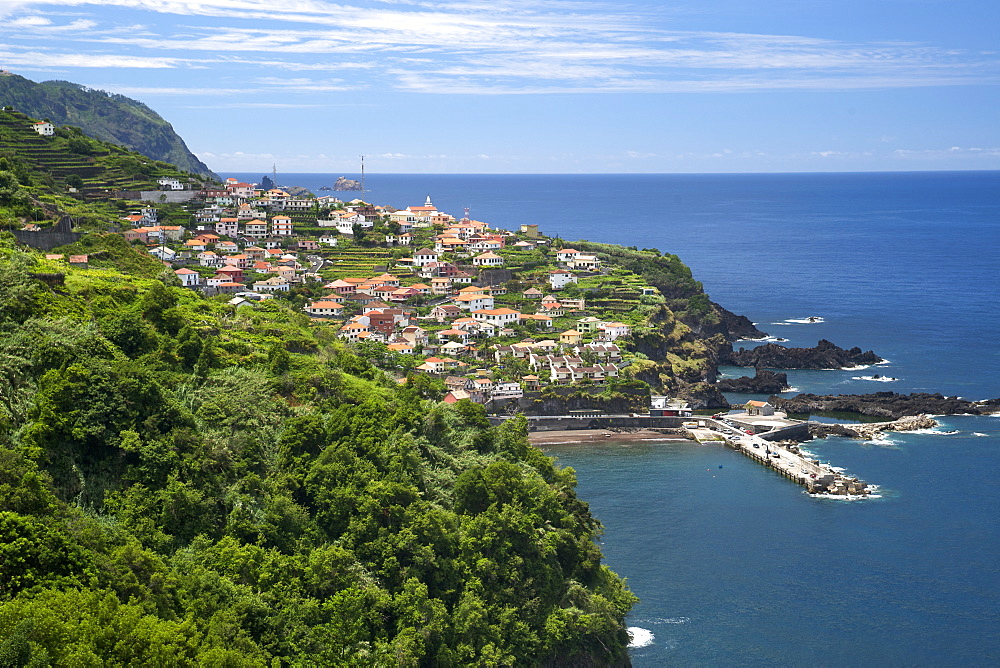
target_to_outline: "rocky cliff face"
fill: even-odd
[[[825,395],[803,394],[787,399],[775,396],[770,396],[769,401],[780,410],[792,413],[804,414],[818,412],[850,412],[869,416],[896,419],[905,416],[924,415],[968,414],[985,415],[1000,412],[1000,398],[979,402],[973,402],[955,397],[946,397],[940,394],[915,393],[907,395],[898,394],[893,392],[878,392],[864,395]]]
[[[832,369],[875,364],[885,361],[872,351],[864,352],[858,347],[845,350],[826,340],[820,340],[815,348],[787,348],[778,344],[770,343],[750,349],[741,349],[734,351],[724,358],[725,362],[738,366],[761,368],[792,369]]]

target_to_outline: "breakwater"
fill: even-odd
[[[724,440],[727,445],[806,488],[810,494],[828,494],[838,496],[866,496],[873,488],[858,478],[845,475],[829,465],[807,457],[800,452],[796,446],[787,446],[767,440],[761,435],[746,433],[715,419],[700,419],[701,428],[691,431],[700,440]]]

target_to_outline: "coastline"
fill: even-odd
[[[579,430],[569,430],[530,432],[528,436],[531,444],[537,446],[579,444],[605,443],[612,442],[619,443],[641,441],[661,441],[665,442],[690,441],[691,439],[678,435],[645,429],[629,432],[621,432],[604,429],[583,429]]]

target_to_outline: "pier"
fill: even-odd
[[[865,496],[872,490],[864,481],[838,472],[829,465],[806,457],[797,451],[776,442],[782,440],[804,440],[808,438],[810,426],[817,424],[788,419],[783,416],[770,416],[766,419],[743,415],[726,415],[723,419],[695,416],[610,415],[595,413],[591,415],[567,415],[527,416],[529,431],[538,432],[561,430],[600,429],[620,430],[643,429],[685,431],[700,442],[722,441],[728,446],[803,486],[811,493],[841,496]],[[489,416],[491,424],[500,424],[511,416]],[[887,423],[877,425],[886,429]]]
[[[721,438],[727,445],[806,488],[809,493],[822,493],[840,496],[863,496],[869,494],[870,488],[865,482],[857,478],[844,475],[827,464],[805,457],[801,453],[765,439],[764,435],[750,434],[730,426],[719,420],[702,418],[697,421],[701,426],[690,430],[698,441],[717,441]]]

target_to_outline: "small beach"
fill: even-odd
[[[676,441],[684,441],[691,440],[679,435],[645,429],[626,432],[613,431],[606,429],[585,429],[581,430],[542,431],[529,433],[529,439],[532,444],[538,446],[562,444],[588,444],[600,442]]]

